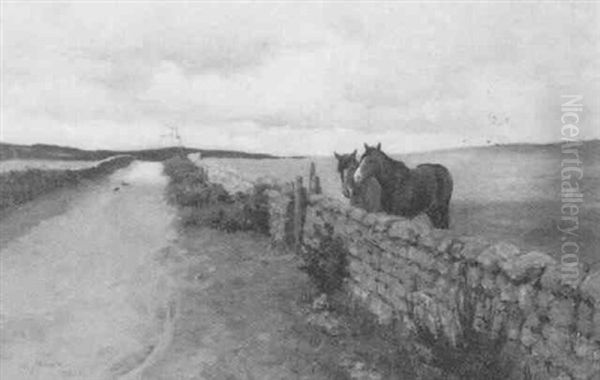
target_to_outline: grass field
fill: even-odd
[[[559,145],[534,146],[530,145],[515,145],[451,150],[407,155],[395,158],[401,159],[411,166],[426,162],[438,162],[448,167],[454,178],[454,191],[451,207],[451,229],[461,234],[483,236],[493,240],[508,240],[527,250],[534,249],[541,250],[560,258],[560,234],[557,227],[561,215],[560,174],[562,156]],[[580,149],[581,158],[584,175],[580,183],[584,197],[579,216],[580,222],[579,235],[575,239],[581,247],[580,258],[595,268],[600,268],[600,263],[597,251],[600,246],[600,194],[597,190],[600,186],[600,142],[592,141],[584,144]],[[291,181],[297,175],[307,175],[310,161],[315,161],[325,194],[342,199],[339,180],[336,170],[336,160],[332,157],[316,157],[305,159],[262,160],[218,159],[222,164],[236,170],[248,179],[264,176],[271,176],[283,181]]]
[[[31,160],[21,159],[12,159],[10,160],[0,161],[0,173],[11,171],[22,171],[30,169],[51,170],[77,170],[92,167],[97,165],[100,161],[81,161],[75,160],[71,161],[53,160],[39,160],[35,159]]]

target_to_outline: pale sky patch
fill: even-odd
[[[284,154],[330,154],[333,150],[348,151],[381,140],[390,152],[396,153],[492,143],[541,143],[558,141],[560,130],[560,94],[582,93],[585,107],[581,136],[587,139],[600,138],[598,103],[600,84],[599,8],[593,3],[483,3],[479,4],[415,3],[293,3],[125,2],[32,4],[2,3],[2,141],[17,143],[50,143],[88,148],[128,149],[172,145],[173,141],[165,136],[169,126],[177,126],[186,146]]]

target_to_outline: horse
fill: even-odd
[[[439,164],[422,164],[413,169],[409,169],[402,161],[392,159],[381,150],[381,142],[375,148],[364,144],[365,150],[354,173],[354,182],[359,185],[374,177],[381,185],[382,190],[381,201],[383,210],[387,213],[411,218],[422,212],[427,214],[435,228],[448,229],[450,224],[449,215],[449,205],[453,189],[453,179],[448,169]]]
[[[354,173],[358,166],[357,153],[357,149],[349,154],[339,154],[334,151],[334,155],[338,162],[337,169],[340,176],[342,187],[342,193],[345,197],[350,199],[350,204],[356,207],[362,208],[368,212],[378,212],[382,210],[381,203],[381,185],[373,178],[367,180],[364,184],[357,186],[354,181]]]

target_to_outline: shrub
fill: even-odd
[[[164,172],[170,179],[167,191],[167,197],[170,203],[180,207],[180,218],[183,226],[205,226],[229,232],[242,231],[255,231],[260,233],[269,234],[269,221],[268,198],[266,191],[271,187],[267,185],[256,185],[250,194],[238,193],[232,196],[224,189],[222,185],[209,182],[206,174],[203,169],[184,157],[176,156],[164,162]]]
[[[333,294],[343,286],[344,279],[348,277],[348,254],[343,241],[340,237],[334,237],[332,227],[326,226],[326,231],[317,232],[324,235],[320,240],[318,248],[306,247],[304,254],[305,265],[301,268],[306,271],[317,287],[322,292],[329,294]]]
[[[96,178],[100,178],[113,172],[118,169],[128,166],[134,158],[131,156],[120,156],[110,160],[105,161],[94,167],[78,170],[49,170],[31,169],[19,171],[12,171],[0,174],[0,210],[4,210],[25,203],[41,195],[66,186],[74,186],[81,183],[84,180],[91,180]]]

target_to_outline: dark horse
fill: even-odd
[[[453,189],[453,182],[450,173],[444,166],[437,164],[422,164],[413,169],[409,169],[402,161],[394,160],[381,151],[381,143],[375,147],[371,147],[365,144],[365,152],[362,156],[353,178],[357,184],[365,183],[369,178],[375,178],[382,185],[382,205],[384,212],[411,218],[424,211],[430,218],[434,227],[446,229],[449,227],[449,204]]]
[[[356,185],[354,181],[354,173],[358,167],[357,150],[349,154],[339,154],[334,151],[334,155],[338,162],[337,169],[340,176],[342,187],[342,193],[345,197],[350,199],[351,205],[361,208],[369,212],[377,212],[382,211],[381,202],[381,187],[375,178],[370,178],[360,185]]]

